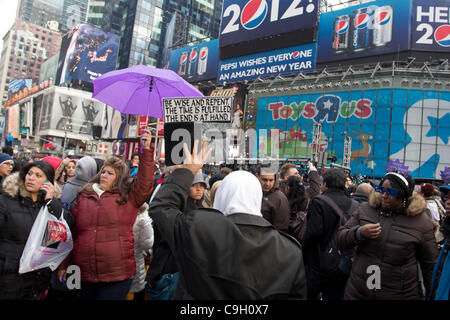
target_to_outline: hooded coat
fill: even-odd
[[[153,188],[153,177],[154,169],[153,148],[149,150],[144,149],[140,157],[140,168],[133,186],[129,193],[128,201],[124,204],[119,204],[120,192],[116,189],[105,191],[100,195],[96,192],[94,183],[87,184],[80,193],[70,212],[77,218],[73,233],[74,247],[71,253],[58,269],[66,269],[69,264],[74,264],[79,266],[81,270],[81,281],[90,282],[116,282],[131,278],[136,272],[136,267],[134,253],[134,243],[133,226],[137,216],[139,208],[146,202]]]
[[[19,171],[5,178],[3,185],[3,194],[0,195],[0,300],[7,299],[38,299],[42,293],[49,285],[51,274],[51,270],[46,268],[22,274],[18,274],[20,259],[35,220],[40,211],[41,207],[45,204],[43,200],[32,202],[31,195],[26,189],[24,183],[19,177]],[[55,185],[54,197],[48,204],[49,212],[59,218],[64,211],[64,218],[70,227],[74,225],[74,220],[72,216],[63,206],[59,199],[60,193],[60,189]]]
[[[72,208],[77,198],[79,192],[83,187],[84,185],[88,183],[90,179],[96,175],[97,171],[97,165],[95,159],[89,156],[85,156],[78,161],[77,162],[75,169],[74,177],[66,183],[62,185],[61,200],[68,210]]]
[[[381,193],[372,193],[368,203],[362,203],[346,224],[339,230],[339,243],[345,248],[356,247],[352,269],[347,285],[344,298],[352,300],[420,300],[420,286],[417,262],[422,270],[425,288],[429,292],[431,280],[434,265],[438,256],[438,251],[434,236],[434,229],[429,218],[424,212],[426,206],[424,198],[415,192],[409,200],[409,204],[404,213],[381,214]],[[358,241],[357,233],[359,228],[366,224],[375,224],[380,223],[382,229],[380,237],[373,239],[362,239]],[[380,271],[380,288],[368,289],[368,278],[374,273],[368,272],[370,266],[378,266]]]
[[[180,280],[187,295],[195,299],[283,299],[287,298],[306,299],[306,285],[301,246],[295,239],[276,230],[261,214],[261,202],[262,190],[259,181],[248,172],[238,171],[227,175],[218,189],[214,203],[214,209],[202,208],[183,213],[190,188],[194,176],[188,169],[177,169],[170,175],[153,200],[149,211],[162,236],[167,242],[179,266]]]
[[[146,282],[145,256],[152,247],[154,242],[154,234],[152,225],[152,221],[148,213],[148,204],[144,203],[139,210],[139,212],[133,227],[134,243],[136,267],[136,273],[133,279],[130,289],[129,293],[136,293],[141,291],[145,288]]]

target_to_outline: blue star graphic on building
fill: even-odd
[[[428,137],[432,137],[437,136],[446,144],[448,144],[450,133],[450,128],[448,125],[450,122],[450,113],[447,113],[446,115],[439,119],[435,117],[429,116],[427,117],[429,122],[431,126],[430,130],[427,132],[426,136]],[[446,124],[448,126],[444,127],[441,127],[437,128],[436,123],[442,124]]]

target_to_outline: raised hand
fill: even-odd
[[[150,149],[151,142],[152,136],[151,132],[149,130],[145,129],[142,131],[142,135],[140,140],[141,146],[141,148],[148,149]]]
[[[183,144],[183,149],[186,156],[183,163],[182,167],[187,169],[191,171],[195,175],[203,166],[206,160],[212,152],[212,148],[208,148],[208,142],[203,142],[201,151],[202,152],[198,153],[198,147],[199,141],[195,139],[193,149],[191,154],[186,143]]]

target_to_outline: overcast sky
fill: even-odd
[[[2,46],[3,42],[3,38],[4,36],[12,26],[14,22],[17,8],[18,0],[0,0],[0,53]]]

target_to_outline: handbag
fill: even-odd
[[[148,300],[171,300],[175,292],[178,280],[178,272],[170,274],[164,274],[159,280],[155,282],[153,286],[148,289]]]
[[[59,219],[49,212],[47,205],[41,208],[35,221],[34,222],[21,257],[20,259],[19,272],[21,274],[37,270],[48,267],[53,271],[57,268],[62,261],[68,256],[73,247],[73,241],[70,229],[64,218],[63,211]]]

